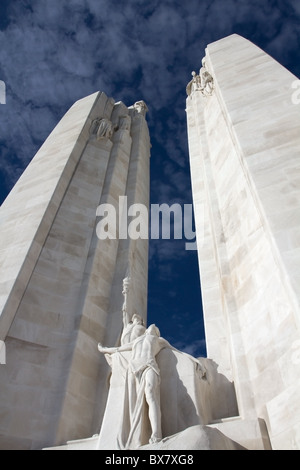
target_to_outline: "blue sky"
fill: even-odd
[[[234,33],[242,35],[263,49],[297,76],[300,76],[299,46],[300,42],[300,0],[161,0],[0,0],[0,80],[5,81],[7,89],[6,104],[0,106],[0,204],[42,143],[74,101],[99,90],[129,106],[142,98],[149,107],[148,120],[152,144],[151,159],[151,203],[186,204],[192,203],[186,130],[185,101],[185,88],[193,70],[198,70],[207,44]],[[205,355],[205,350],[197,256],[196,252],[184,250],[184,240],[151,240],[150,244],[149,283],[149,321],[156,323],[165,337],[178,348],[196,355]]]

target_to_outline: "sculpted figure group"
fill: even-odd
[[[177,351],[168,341],[161,337],[159,329],[153,324],[146,329],[140,316],[136,314],[130,319],[126,308],[129,280],[127,277],[123,282],[123,294],[125,298],[123,306],[123,329],[121,337],[120,346],[114,347],[105,347],[100,344],[98,346],[99,351],[106,355],[120,355],[127,352],[131,353],[126,361],[122,360],[116,363],[123,369],[121,372],[125,377],[126,395],[128,398],[126,405],[128,409],[130,421],[129,434],[128,432],[124,440],[124,432],[119,434],[123,435],[120,447],[127,448],[135,447],[141,445],[141,437],[144,417],[143,404],[145,400],[148,407],[148,414],[151,430],[151,435],[149,443],[154,443],[159,442],[162,438],[160,393],[160,372],[156,357],[162,349],[167,348]],[[192,361],[196,362],[203,377],[205,373],[199,361],[191,356],[187,355]]]
[[[198,76],[194,70],[192,73],[192,79],[189,83],[187,87],[187,94],[189,95],[195,91],[200,91],[204,96],[208,96],[212,95],[214,87],[214,83],[212,75],[207,71],[205,57],[202,61],[202,66],[199,72]]]

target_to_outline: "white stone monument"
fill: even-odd
[[[300,107],[294,97],[297,78],[251,42],[237,35],[233,35],[209,45],[206,50],[205,62],[206,80],[195,74],[187,89],[187,115],[192,185],[195,213],[200,272],[208,356],[218,364],[218,370],[235,384],[240,421],[263,419],[266,424],[273,449],[300,449],[300,182]]]
[[[195,358],[178,350],[160,336],[159,329],[153,324],[146,329],[143,320],[138,314],[130,315],[127,300],[130,293],[131,279],[127,276],[123,282],[123,329],[116,347],[106,347],[99,343],[98,349],[106,358],[112,370],[109,382],[109,392],[100,434],[87,439],[69,441],[66,445],[47,449],[46,450],[148,450],[242,450],[243,446],[224,434],[214,426],[209,426],[216,412],[222,413],[218,416],[227,416],[226,412],[235,410],[234,391],[228,382],[222,384],[222,389],[218,387],[217,373],[212,370],[211,361]],[[215,390],[223,392],[223,410],[214,398],[213,393]],[[226,394],[233,398],[231,404]],[[224,415],[224,404],[228,405]]]
[[[107,381],[109,366],[97,349],[98,341],[114,345],[122,328],[122,282],[128,271],[131,277],[131,297],[127,300],[132,313],[138,313],[146,321],[148,256],[148,240],[123,238],[99,240],[96,232],[99,219],[96,214],[99,205],[112,204],[118,209],[119,197],[127,197],[128,206],[138,202],[148,207],[150,142],[143,101],[129,108],[120,102],[116,103],[103,93],[96,93],[75,103],[59,123],[34,158],[1,207],[0,212],[0,340],[5,342],[7,362],[0,369],[0,449],[40,449],[45,446],[64,444],[67,440],[90,436],[99,431],[107,397]]]
[[[99,204],[114,204],[120,222],[124,215],[118,212],[119,198],[128,198],[128,206],[138,202],[148,207],[150,141],[145,117],[148,106],[141,100],[129,108],[100,92],[78,101],[63,118],[32,161],[2,206],[0,212],[0,343],[5,349],[5,365],[0,365],[0,449],[115,450],[178,450],[300,449],[300,325],[300,250],[299,185],[300,109],[293,97],[296,78],[265,53],[245,39],[234,35],[209,45],[199,73],[194,72],[187,88],[187,115],[191,170],[208,358],[194,358],[177,350],[164,339],[155,325],[146,326],[148,243],[147,238],[129,239],[120,227],[116,237],[108,230],[106,239],[98,239]]]
[[[164,339],[160,337],[160,333],[156,325],[150,325],[146,330],[140,316],[134,315],[129,322],[130,315],[127,309],[127,295],[130,290],[130,279],[126,278],[123,284],[124,301],[123,308],[123,320],[124,326],[120,346],[109,348],[98,345],[99,351],[105,355],[112,369],[112,376],[108,401],[97,448],[103,449],[108,448],[135,449],[149,443],[154,445],[163,439],[163,420],[170,427],[170,417],[162,419],[163,412],[169,408],[169,402],[172,401],[176,407],[180,406],[180,399],[172,393],[170,382],[168,392],[164,398],[161,389],[161,384],[167,374],[164,366],[160,366],[157,360],[158,356],[165,357],[161,353],[165,348],[175,351],[184,356],[186,368],[190,370],[192,383],[199,383],[206,373],[204,368],[199,361],[188,355],[181,353],[174,348]],[[169,355],[165,365],[170,369],[173,365]],[[114,416],[114,428],[110,425]],[[183,427],[187,427],[188,417]],[[175,366],[172,375],[177,373]]]

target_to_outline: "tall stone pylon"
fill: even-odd
[[[6,346],[6,365],[0,365],[0,449],[40,449],[46,446],[63,443],[67,440],[91,436],[99,431],[106,400],[108,365],[97,349],[97,343],[115,344],[122,327],[122,281],[130,273],[129,309],[146,319],[147,299],[148,239],[130,239],[124,235],[115,237],[108,233],[108,238],[100,240],[97,235],[98,207],[103,204],[113,204],[118,217],[119,197],[126,197],[128,207],[137,202],[149,207],[149,170],[150,140],[145,116],[147,108],[142,100],[129,108],[121,102],[116,103],[103,93],[96,93],[75,103],[58,124],[25,171],[1,207],[0,214],[0,339]]]
[[[251,42],[237,35],[233,35],[208,45],[200,73],[195,72],[187,88],[187,120],[193,194],[208,357],[217,363],[221,373],[234,381],[241,420],[259,418],[265,420],[273,449],[300,449],[300,180],[300,108],[297,90],[299,82],[296,77]]]

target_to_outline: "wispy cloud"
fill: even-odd
[[[241,34],[261,47],[296,74],[300,73],[298,46],[300,39],[300,9],[298,0],[195,0],[185,2],[178,0],[136,0],[128,2],[117,0],[22,0],[15,2],[3,1],[0,5],[0,77],[7,85],[7,104],[0,107],[0,166],[1,198],[11,188],[39,147],[65,112],[77,99],[99,90],[129,105],[142,98],[149,106],[148,119],[152,143],[151,174],[152,202],[170,204],[177,202],[182,204],[191,202],[191,194],[186,129],[185,102],[185,88],[192,70],[199,69],[206,45],[232,33]],[[150,244],[150,269],[157,272],[157,283],[175,279],[173,260],[181,267],[189,259],[182,242],[168,240]],[[172,293],[172,282],[168,283],[168,291]]]
[[[181,351],[191,355],[195,357],[202,357],[206,355],[206,345],[205,340],[199,340],[195,341],[192,343],[187,345],[185,342],[176,342],[172,345],[175,347]]]
[[[100,89],[118,99],[128,100],[128,104],[142,97],[149,104],[151,134],[165,149],[168,158],[175,166],[167,163],[164,168],[165,175],[176,179],[176,165],[185,169],[187,162],[184,104],[184,92],[191,70],[199,67],[207,43],[236,31],[262,43],[283,62],[288,54],[292,55],[299,38],[299,10],[297,1],[255,1],[217,0],[191,0],[186,4],[176,0],[160,2],[156,0],[127,2],[88,0],[26,0],[19,2],[10,2],[4,14],[8,16],[0,24],[0,78],[7,83],[7,106],[4,114],[1,109],[0,121],[1,125],[0,139],[6,143],[9,153],[15,157],[10,160],[5,150],[2,156],[2,168],[11,165],[21,167],[27,164],[40,144],[52,129],[54,124],[76,99]],[[169,117],[160,129],[160,115],[167,113]],[[183,180],[178,173],[177,180],[179,190],[184,191]]]

